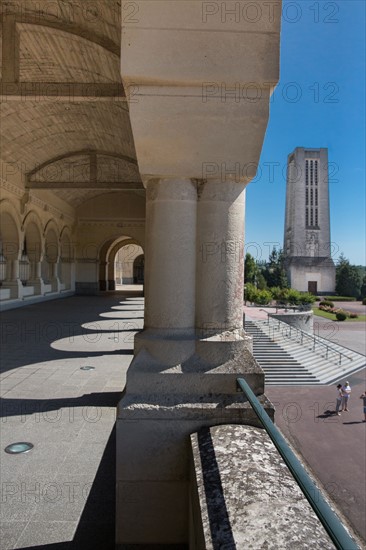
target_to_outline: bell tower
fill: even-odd
[[[331,255],[329,193],[328,170],[328,151],[325,147],[319,149],[298,147],[288,156],[287,173],[286,202],[284,245],[284,251],[289,282],[291,287],[301,291],[308,291],[314,294],[323,294],[334,293],[335,287],[335,267]]]

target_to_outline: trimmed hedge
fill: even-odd
[[[339,321],[345,321],[347,317],[347,314],[346,313],[342,311],[338,311],[336,314],[336,319]]]
[[[356,301],[356,299],[355,297],[339,296],[333,296],[329,297],[324,297],[324,300],[327,301],[327,300],[332,301],[346,301],[351,302]]]
[[[308,306],[310,306],[316,301],[316,297],[307,292],[300,292],[294,289],[282,289],[278,287],[262,290],[257,289],[252,283],[245,284],[244,299],[253,303],[260,305],[268,305],[272,300],[276,300],[278,306],[285,306],[289,305],[294,306],[299,306],[303,309]]]

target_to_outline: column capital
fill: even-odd
[[[200,180],[197,185],[199,200],[212,200],[231,203],[236,202],[244,204],[245,200],[245,193],[242,192],[245,190],[246,184],[241,182],[238,183],[230,180],[224,182],[220,179],[213,179]]]
[[[150,202],[157,200],[170,200],[177,201],[182,200],[193,201],[197,200],[197,184],[189,178],[162,178],[160,179],[152,179],[147,182],[147,201]]]

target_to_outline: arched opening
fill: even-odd
[[[62,287],[62,289],[66,290],[71,288],[72,284],[72,276],[73,256],[74,256],[73,252],[70,238],[67,232],[63,231],[61,238],[60,245],[60,254],[59,275]]]
[[[123,286],[137,284],[141,285],[143,281],[141,267],[141,261],[139,268],[139,284],[134,281],[134,262],[138,256],[143,256],[144,252],[139,242],[133,238],[126,236],[122,236],[105,242],[100,250],[99,257],[99,290],[124,290]]]
[[[31,214],[24,224],[24,241],[21,262],[21,272],[24,272],[20,279],[25,279],[27,285],[30,285],[29,292],[32,294],[41,294],[41,268],[42,246],[42,236],[36,218]],[[26,271],[27,273],[27,277],[23,276]]]
[[[56,265],[58,261],[59,255],[59,251],[58,238],[56,232],[53,228],[49,228],[46,233],[45,240],[45,251],[43,259],[41,266],[41,270],[42,278],[45,284],[52,285],[52,290],[58,290],[55,288],[55,281],[57,278]]]
[[[142,247],[134,243],[130,242],[129,244],[123,245],[120,247],[115,256],[114,265],[114,278],[116,286],[138,284],[143,284],[144,277],[143,276],[143,268],[144,256]],[[136,263],[137,258],[141,259]]]
[[[13,263],[19,259],[20,245],[19,234],[16,222],[11,214],[7,212],[1,212],[0,237],[0,282],[5,285],[7,281],[11,281],[13,277],[13,268],[12,270]]]

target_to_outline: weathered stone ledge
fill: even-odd
[[[262,429],[243,425],[224,425],[202,430],[190,436],[193,454],[191,493],[192,503],[190,549],[214,550],[221,547],[227,550],[242,549],[301,550],[319,548],[326,550],[335,549],[333,544],[266,432]]]

